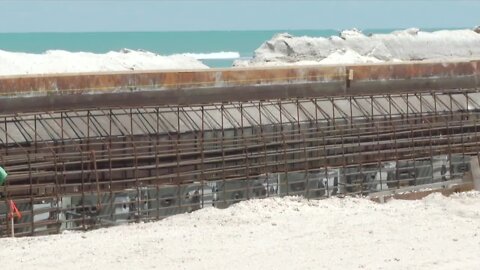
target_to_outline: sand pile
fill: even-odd
[[[51,73],[66,73],[89,72],[142,70],[159,70],[182,69],[204,69],[209,67],[192,57],[185,55],[179,55],[163,56],[149,52],[124,49],[118,52],[110,52],[103,54],[98,54],[86,52],[71,52],[59,50],[51,50],[41,54],[20,53],[4,51],[0,50],[0,75],[50,74]]]
[[[381,269],[480,269],[480,192],[468,192],[446,198],[436,193],[418,201],[407,201],[395,200],[381,205],[365,199],[354,198],[317,200],[310,201],[297,197],[273,198],[241,202],[225,210],[210,207],[188,214],[177,215],[158,222],[127,225],[97,230],[85,233],[72,232],[44,237],[0,239],[0,261],[3,269],[180,269]]]
[[[378,34],[366,35],[356,29],[343,31],[337,36],[325,37],[296,37],[285,33],[276,35],[270,40],[261,45],[256,51],[253,59],[245,61],[236,61],[234,65],[239,67],[252,66],[276,66],[280,65],[329,64],[370,63],[398,61],[445,60],[453,59],[480,58],[480,36],[478,28],[474,29],[454,30],[446,30],[431,32],[425,32],[415,28],[384,34]]]

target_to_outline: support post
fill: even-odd
[[[479,160],[478,156],[473,156],[470,161],[471,172],[473,184],[474,189],[478,191],[480,191],[480,167]]]
[[[13,238],[15,237],[14,232],[14,218],[13,216],[10,218],[11,222],[11,237]]]

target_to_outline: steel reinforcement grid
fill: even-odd
[[[2,115],[0,119],[0,163],[9,174],[6,184],[0,188],[0,236],[9,236],[8,202],[13,199],[23,216],[15,220],[14,231],[16,236],[56,233],[68,229],[88,229],[144,220],[157,220],[174,214],[192,211],[206,207],[224,208],[240,200],[273,196],[300,195],[313,199],[333,196],[364,195],[406,187],[419,188],[435,185],[444,186],[463,181],[464,174],[469,171],[470,156],[479,154],[480,94],[475,90],[450,90],[363,96],[279,99],[188,105],[84,109],[35,113],[19,113]]]

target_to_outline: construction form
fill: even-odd
[[[40,76],[0,77],[0,164],[9,174],[5,185],[0,187],[0,236],[10,235],[9,200],[14,201],[23,216],[14,223],[15,236],[57,233],[66,229],[88,229],[144,220],[153,220],[206,207],[224,208],[241,200],[272,196],[301,195],[311,199],[350,195],[386,195],[401,191],[471,186],[471,165],[480,150],[480,92],[480,61],[383,64],[367,65],[249,69],[216,69],[197,71],[108,73]]]

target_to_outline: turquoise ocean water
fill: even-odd
[[[229,31],[169,32],[103,32],[81,33],[0,33],[0,50],[19,52],[40,53],[50,50],[84,51],[98,53],[104,53],[110,51],[118,51],[124,48],[133,49],[139,49],[153,52],[163,55],[167,55],[183,53],[213,53],[225,51],[239,53],[241,58],[247,58],[252,57],[255,49],[278,33],[287,32],[296,36],[329,36],[338,34],[339,30],[269,30],[267,31]],[[222,67],[231,66],[234,59],[200,59],[207,65],[213,67]],[[366,33],[387,33],[396,29],[374,29],[362,31]]]

